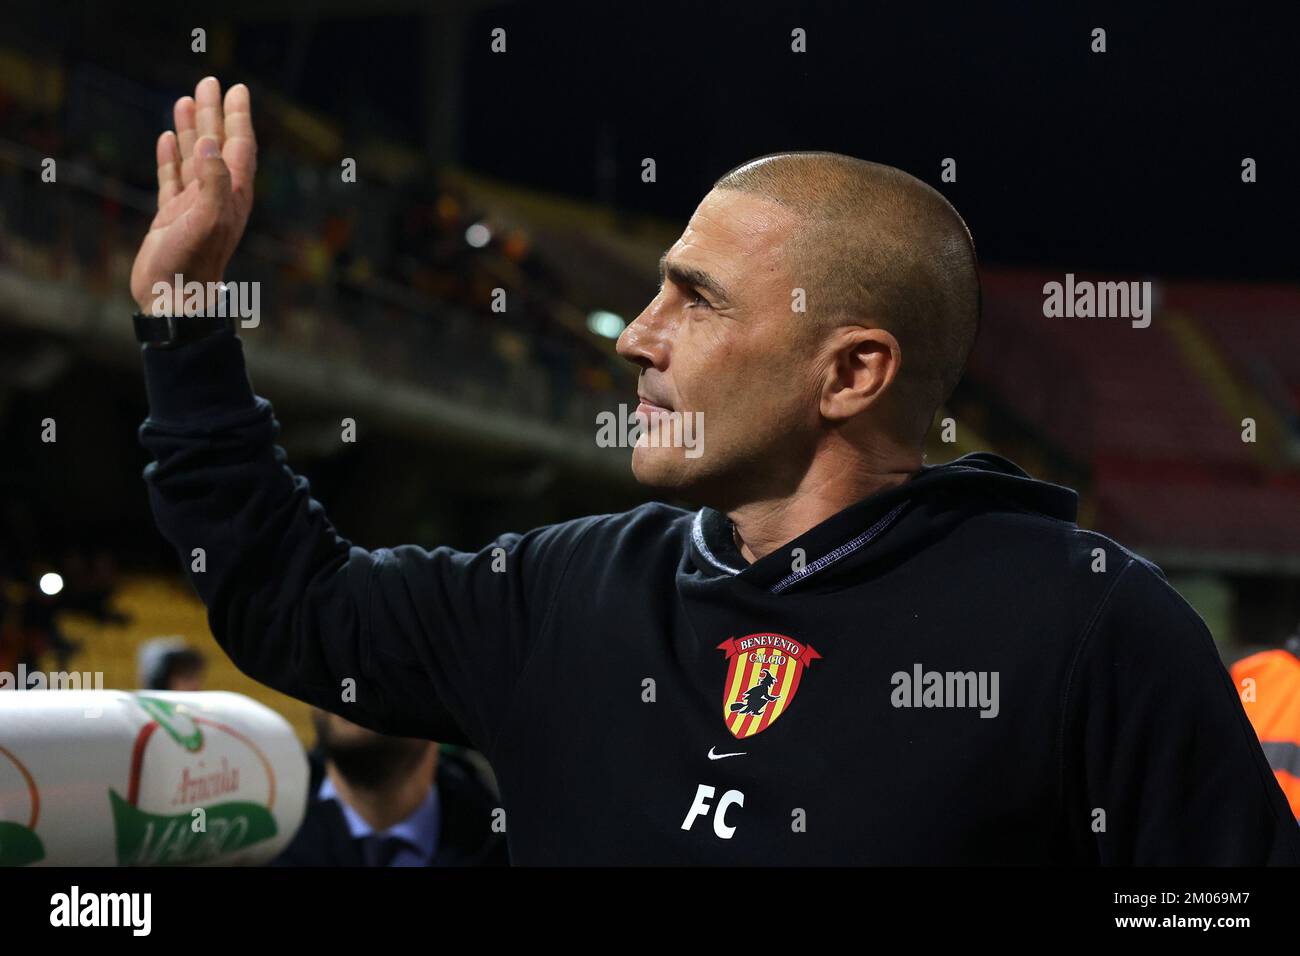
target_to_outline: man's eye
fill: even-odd
[[[696,290],[691,290],[688,296],[688,303],[689,307],[710,307],[710,303]]]

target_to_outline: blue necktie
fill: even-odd
[[[377,834],[372,834],[367,836],[359,838],[363,866],[370,867],[388,867],[392,866],[394,858],[406,845],[406,841],[396,836]]]

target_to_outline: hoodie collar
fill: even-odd
[[[1010,461],[990,453],[975,453],[942,465],[926,465],[902,484],[862,499],[750,565],[736,547],[732,523],[724,514],[707,506],[695,514],[692,526],[690,551],[696,567],[708,577],[735,577],[772,593],[783,593],[814,580],[827,584],[839,574],[920,546],[939,536],[975,511],[998,510],[1034,513],[1073,523],[1077,512],[1077,494],[1069,489],[1032,479]]]

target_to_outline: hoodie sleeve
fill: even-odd
[[[489,754],[539,627],[559,589],[565,566],[591,519],[502,537],[477,554],[409,546],[367,551],[339,536],[303,478],[292,473],[276,440],[280,429],[269,402],[254,395],[247,377],[240,339],[226,332],[170,350],[142,349],[150,411],[140,430],[141,442],[154,459],[144,471],[153,513],[163,536],[176,548],[207,610],[212,634],[242,672],[273,688],[382,733],[472,744]]]
[[[1151,565],[1131,558],[1121,571],[1078,648],[1067,686],[1062,723],[1062,780],[1068,827],[1084,859],[1107,865],[1231,865],[1300,864],[1300,828],[1290,814],[1204,622]]]

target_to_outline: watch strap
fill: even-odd
[[[152,347],[172,348],[224,330],[234,331],[234,316],[158,316],[136,312],[133,317],[133,321],[137,340]]]

